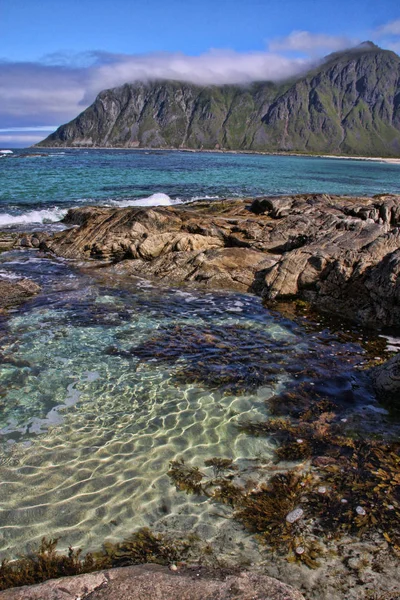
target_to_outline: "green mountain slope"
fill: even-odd
[[[71,122],[64,125],[38,145],[68,147],[140,147],[210,149],[219,148],[245,150],[392,156],[400,156],[400,58],[393,52],[382,50],[371,43],[365,43],[355,49],[330,55],[319,67],[294,81],[277,84],[270,82],[259,82],[248,85],[199,86],[191,83],[168,81],[137,82],[101,92],[92,105]]]

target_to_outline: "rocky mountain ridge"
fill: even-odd
[[[400,59],[394,52],[383,50],[369,42],[355,49],[330,55],[321,65],[297,79],[280,83],[258,82],[246,85],[201,86],[185,82],[171,81],[137,82],[101,92],[91,106],[69,123],[65,124],[38,145],[44,147],[107,147],[135,148],[139,147],[299,152],[376,156],[400,156]]]

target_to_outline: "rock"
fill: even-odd
[[[17,159],[24,158],[39,158],[46,157],[50,156],[46,153],[41,153],[25,153],[16,155],[15,158],[19,158]]]
[[[221,571],[198,568],[187,568],[174,572],[165,567],[157,565],[137,565],[49,581],[38,585],[7,590],[0,593],[0,600],[135,600],[145,600],[149,598],[156,600],[304,600],[303,595],[293,588],[271,577],[243,572],[225,575]]]
[[[371,371],[372,382],[379,396],[384,400],[386,398],[390,400],[395,399],[400,400],[400,354],[396,354],[384,364],[374,367]]]
[[[14,232],[0,231],[0,252],[6,251],[10,250],[19,245],[19,234]]]
[[[14,280],[0,279],[0,311],[22,303],[40,291],[40,287],[34,282],[28,279]]]
[[[120,209],[88,207],[70,210],[64,222],[79,226],[55,234],[45,240],[40,237],[40,247],[65,257],[83,259],[92,258],[119,264],[115,268],[120,273],[160,278],[172,284],[191,282],[204,287],[257,292],[268,302],[280,301],[300,296],[318,308],[369,326],[392,325],[400,322],[400,196],[382,196],[371,198],[347,198],[323,195],[300,195],[258,199],[252,203],[246,200],[201,202],[175,207],[129,208]]]

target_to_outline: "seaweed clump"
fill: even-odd
[[[272,408],[275,413],[283,412],[282,402],[288,398],[293,400],[293,406],[289,403],[289,417],[276,416],[263,423],[241,423],[238,428],[252,434],[270,436],[278,442],[275,451],[277,461],[311,461],[310,473],[314,477],[303,485],[302,507],[315,522],[315,531],[319,530],[319,535],[327,539],[339,539],[344,533],[361,536],[382,535],[396,553],[400,551],[400,443],[370,439],[353,431],[346,432],[346,419],[341,419],[341,406],[315,393],[308,395],[300,385],[299,388],[272,399]],[[298,407],[295,401],[296,397],[300,399]]]
[[[184,459],[170,462],[170,468],[167,474],[172,480],[178,490],[184,491],[189,494],[207,494],[206,488],[203,481],[205,474],[200,471],[198,467],[189,466],[185,464]]]
[[[101,550],[82,556],[82,549],[75,550],[70,547],[66,555],[57,552],[58,539],[49,539],[43,538],[37,551],[14,561],[3,560],[0,566],[0,590],[40,583],[45,580],[88,573],[103,569],[148,563],[149,562],[166,565],[180,561],[186,558],[194,540],[190,538],[177,540],[162,534],[155,534],[146,527],[132,534],[122,542],[116,543],[105,542]]]
[[[109,562],[111,567],[119,567],[137,564],[154,563],[166,565],[180,561],[186,556],[191,546],[191,540],[179,540],[170,538],[162,534],[156,534],[147,528],[142,528],[121,542],[115,544],[107,542],[103,545],[102,552],[94,554],[97,560]]]
[[[0,591],[9,588],[35,584],[49,579],[75,575],[94,571],[103,568],[101,561],[94,559],[93,555],[89,554],[82,558],[82,549],[75,550],[70,547],[67,554],[59,554],[56,550],[58,539],[49,539],[43,538],[37,551],[27,556],[14,561],[3,560],[0,566]]]
[[[227,394],[241,394],[255,390],[264,385],[273,385],[277,380],[277,375],[284,371],[283,364],[297,360],[297,351],[291,351],[290,343],[286,340],[276,340],[268,332],[240,325],[228,326],[206,326],[199,330],[197,326],[186,324],[165,327],[154,336],[125,352],[113,348],[112,353],[124,356],[135,356],[144,362],[149,360],[173,366],[175,370],[174,377],[178,384],[183,384],[200,382],[210,387],[217,387]]]

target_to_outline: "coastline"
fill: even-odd
[[[77,147],[69,146],[45,146],[36,145],[28,147],[33,149],[64,150],[66,149],[71,150],[115,150],[149,152],[155,151],[159,152],[163,151],[168,152],[174,151],[179,152],[221,154],[244,154],[255,155],[278,156],[287,157],[285,156],[308,158],[319,158],[366,161],[381,162],[391,164],[400,164],[400,157],[380,157],[354,156],[327,154],[311,154],[296,152],[275,152],[248,150],[208,149],[197,149],[185,148],[165,147],[161,148],[155,147],[127,147],[81,146]]]

